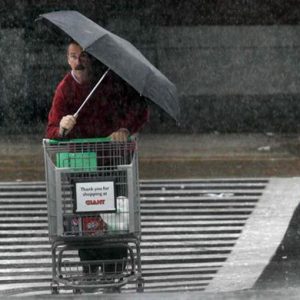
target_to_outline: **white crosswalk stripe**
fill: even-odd
[[[223,265],[240,235],[247,220],[253,211],[265,187],[268,183],[268,179],[230,179],[219,180],[144,180],[140,182],[142,240],[141,245],[143,276],[145,280],[145,292],[158,291],[203,291],[214,276]],[[47,235],[47,212],[46,187],[44,182],[1,182],[0,187],[0,295],[45,295],[50,293],[51,267],[51,257],[50,246]],[[124,287],[124,292],[133,290],[133,286]]]

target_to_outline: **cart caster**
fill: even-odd
[[[73,289],[73,294],[77,294],[78,296],[78,294],[82,294],[82,290],[78,288],[74,288],[76,289]]]
[[[55,295],[59,294],[59,292],[58,285],[51,284],[51,294]]]
[[[140,293],[144,292],[144,280],[143,278],[139,278],[138,280],[137,278],[137,286],[136,290],[139,294]]]

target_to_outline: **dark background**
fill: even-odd
[[[42,131],[47,117],[55,87],[68,69],[65,59],[65,46],[66,40],[64,36],[35,21],[39,14],[56,10],[71,9],[77,10],[101,25],[129,40],[141,50],[145,56],[177,85],[182,109],[181,127],[153,105],[151,121],[145,128],[145,132],[180,132],[185,133],[222,132],[299,132],[300,97],[297,72],[299,62],[298,51],[300,12],[300,1],[282,0],[234,0],[223,1],[193,0],[189,1],[169,0],[162,1],[112,0],[63,1],[55,0],[44,1],[22,0],[18,1],[2,0],[0,4],[0,60],[0,133],[18,133]],[[252,67],[253,62],[258,66],[262,60],[261,69],[266,68],[265,60],[266,56],[256,55],[257,50],[264,52],[264,48],[260,47],[261,42],[245,38],[240,28],[256,30],[258,37],[263,28],[270,28],[273,36],[267,39],[266,53],[272,51],[272,58],[267,66],[270,70],[269,74],[280,73],[281,68],[287,83],[276,90],[277,78],[271,76],[269,80],[274,88],[266,87],[255,92],[255,79],[249,89],[245,88],[249,78],[245,76],[245,81],[237,75],[228,85],[226,81],[229,74]],[[220,70],[219,57],[212,58],[211,52],[216,49],[221,53],[230,47],[239,52],[232,52],[226,69]],[[208,34],[207,39],[201,36],[201,28],[205,28],[209,34],[215,28],[219,31],[225,30],[224,43],[216,44],[220,39]],[[280,35],[273,45],[276,28],[290,28],[293,33],[290,40],[283,41]],[[193,44],[193,40],[197,40],[198,33],[200,51],[193,50],[191,55],[192,59],[185,62],[185,68],[181,67]],[[249,51],[249,61],[245,62],[244,48],[235,42],[240,42],[240,37],[244,37]],[[265,74],[256,69],[251,78],[265,79]],[[231,88],[219,89],[212,77],[219,77],[219,82]],[[243,67],[236,67],[233,53],[237,53]],[[180,40],[187,39],[185,32],[189,32],[188,44],[179,45]],[[227,31],[233,28],[237,38],[232,37]],[[161,37],[170,32],[167,42]],[[190,88],[188,83],[192,80],[196,88]],[[289,75],[289,65],[296,69]],[[273,73],[272,65],[279,66]],[[203,76],[208,81],[204,83]]]

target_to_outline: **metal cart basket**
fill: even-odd
[[[112,289],[118,291],[126,284],[132,282],[137,291],[143,291],[143,280],[141,276],[140,237],[140,209],[138,179],[138,170],[137,143],[135,139],[125,142],[113,142],[106,138],[95,138],[91,139],[57,140],[43,139],[47,194],[49,236],[52,246],[52,293],[58,293],[60,289],[72,289],[76,293],[84,291],[100,291]],[[105,257],[85,260],[79,259],[78,252],[85,249],[99,253],[108,253],[113,249],[126,249],[124,257],[113,259]]]

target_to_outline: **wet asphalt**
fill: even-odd
[[[212,134],[194,135],[172,134],[140,134],[138,144],[140,175],[140,179],[232,178],[275,177],[289,177],[300,176],[300,138],[296,135],[281,135],[270,133],[260,134]],[[285,239],[275,254],[271,262],[257,282],[253,290],[249,291],[242,291],[221,295],[206,295],[205,299],[298,299],[300,294],[300,240],[299,236],[300,213],[298,208],[294,215]],[[28,135],[24,136],[12,135],[2,135],[0,139],[0,181],[44,181],[44,173],[42,135]],[[189,299],[189,295],[193,298],[197,295],[188,294],[182,299]],[[141,295],[139,299],[145,299]]]

